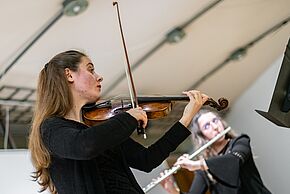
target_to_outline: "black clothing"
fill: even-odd
[[[238,137],[233,139],[228,143],[226,148],[223,153],[219,155],[205,160],[208,167],[208,172],[199,170],[195,172],[195,177],[188,194],[205,194],[208,188],[211,192],[211,194],[271,194],[271,192],[264,186],[261,178],[253,159],[250,143],[250,138],[246,135],[242,135]],[[207,173],[212,174],[213,179],[209,178]]]
[[[45,120],[41,126],[41,133],[44,144],[50,152],[52,161],[49,167],[49,172],[59,194],[137,194],[144,193],[138,184],[134,176],[129,167],[135,168],[142,171],[149,172],[160,164],[170,153],[176,149],[178,145],[190,135],[189,130],[177,121],[172,127],[162,138],[152,145],[147,148],[144,147],[129,137],[136,128],[138,123],[134,117],[127,113],[122,113],[97,126],[90,127],[78,122],[58,117],[52,117]]]

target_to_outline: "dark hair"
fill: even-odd
[[[39,183],[41,187],[41,191],[45,191],[48,187],[51,193],[56,194],[57,192],[52,180],[48,171],[51,161],[50,155],[41,138],[40,127],[41,123],[47,118],[51,116],[59,116],[61,117],[67,114],[67,112],[71,109],[72,99],[72,94],[69,88],[67,80],[65,76],[65,68],[68,68],[73,71],[77,71],[80,63],[82,59],[82,57],[86,57],[86,55],[78,51],[72,50],[71,50],[58,54],[54,57],[46,64],[42,70],[39,75],[37,90],[37,98],[34,113],[31,130],[29,137],[29,148],[31,152],[31,159],[36,171],[34,172],[32,177]]]

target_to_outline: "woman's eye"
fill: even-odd
[[[209,122],[208,124],[207,122],[204,126],[204,129],[208,129],[210,126]]]
[[[94,68],[89,68],[89,71],[92,73],[94,73]]]
[[[218,123],[219,119],[215,118],[213,119],[213,123]]]

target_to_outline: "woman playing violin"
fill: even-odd
[[[177,159],[176,165],[180,165],[181,167],[195,172],[195,176],[188,194],[204,194],[209,190],[211,194],[271,194],[269,190],[264,185],[254,161],[251,149],[249,136],[244,134],[236,136],[232,130],[211,145],[202,155],[198,160],[190,160],[187,154],[183,155]],[[193,142],[197,148],[203,145],[207,141],[213,138],[227,127],[226,122],[215,112],[205,109],[201,109],[195,116],[190,126],[193,134]],[[171,194],[177,194],[181,193],[174,183],[172,177],[168,177],[160,184]]]
[[[58,54],[50,60],[40,72],[37,90],[37,97],[33,121],[29,141],[29,147],[33,164],[35,168],[34,177],[41,187],[42,191],[47,189],[54,194],[121,194],[135,194],[144,193],[138,184],[129,167],[149,172],[156,167],[189,136],[190,132],[187,128],[193,117],[207,100],[207,96],[198,91],[190,91],[184,92],[190,100],[184,110],[182,117],[154,144],[147,148],[134,141],[130,136],[140,121],[145,128],[147,124],[147,114],[140,108],[132,108],[111,118],[99,125],[91,127],[82,122],[81,108],[86,104],[96,102],[100,97],[102,77],[96,73],[94,65],[86,55],[78,51],[71,50]]]

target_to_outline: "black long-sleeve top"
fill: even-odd
[[[97,126],[90,127],[78,122],[58,117],[52,117],[45,120],[41,126],[41,131],[43,142],[51,154],[52,160],[49,170],[53,182],[59,194],[137,194],[144,193],[138,184],[134,176],[129,167],[131,167],[142,171],[149,172],[160,164],[170,153],[176,149],[178,145],[190,135],[189,130],[177,121],[166,134],[155,143],[147,148],[146,148],[129,137],[138,125],[136,119],[127,113],[122,113]]]
[[[224,152],[217,156],[206,159],[206,163],[208,167],[208,172],[199,170],[195,172],[195,177],[188,194],[205,194],[208,189],[211,191],[211,194],[271,194],[269,190],[265,187],[263,183],[257,168],[254,162],[250,144],[250,138],[244,134],[240,136],[231,140],[224,151]],[[210,180],[209,176],[214,177]]]

